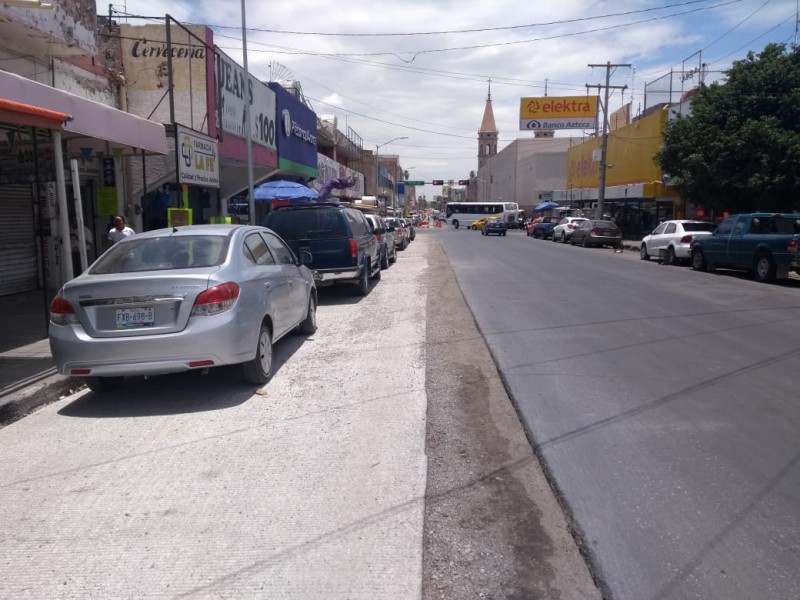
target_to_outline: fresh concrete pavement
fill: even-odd
[[[558,505],[544,478],[438,245],[436,232],[422,232],[365,298],[355,298],[347,289],[322,291],[316,335],[288,337],[276,345],[277,374],[261,391],[239,383],[234,368],[131,381],[112,396],[98,396],[83,388],[1,429],[0,507],[3,598],[314,598],[599,597]],[[459,369],[474,362],[481,386],[459,380]],[[468,426],[458,425],[459,405],[471,405]],[[475,411],[485,401],[492,427]],[[435,325],[427,321],[431,305],[437,306]],[[434,473],[428,473],[429,452],[435,452]],[[535,544],[524,537],[534,531]]]

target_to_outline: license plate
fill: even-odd
[[[150,327],[154,326],[154,307],[141,307],[137,308],[116,309],[116,323],[118,329],[127,328],[135,328]]]

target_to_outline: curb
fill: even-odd
[[[57,375],[50,375],[31,385],[0,398],[0,427],[8,425],[28,415],[43,406],[56,401],[62,397],[80,389],[86,385],[82,378]]]

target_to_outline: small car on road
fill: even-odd
[[[366,219],[370,222],[380,247],[381,269],[386,269],[397,260],[397,250],[395,242],[395,232],[394,228],[385,223],[381,217],[373,214],[365,214]]]
[[[665,263],[671,265],[680,260],[689,260],[692,242],[701,238],[712,235],[716,228],[716,224],[709,222],[690,220],[669,220],[658,225],[653,232],[643,238],[640,247],[640,259],[649,260],[651,256],[658,258],[662,256]]]
[[[490,235],[494,234],[499,235],[506,236],[508,227],[506,223],[499,219],[488,219],[483,226],[481,231],[482,235]]]
[[[575,245],[581,244],[583,247],[598,246],[611,246],[617,249],[622,249],[622,233],[618,226],[612,221],[598,220],[583,220],[577,228],[573,229],[570,239],[570,244]]]
[[[573,232],[583,222],[589,220],[581,217],[563,217],[554,228],[552,236],[552,241],[555,242],[568,243]]]

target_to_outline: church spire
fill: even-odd
[[[489,80],[488,92],[482,122],[478,134],[478,142],[479,146],[478,159],[478,165],[479,169],[484,166],[488,159],[498,153],[497,152],[498,137],[499,133],[497,129],[493,112],[491,93],[491,80]]]

